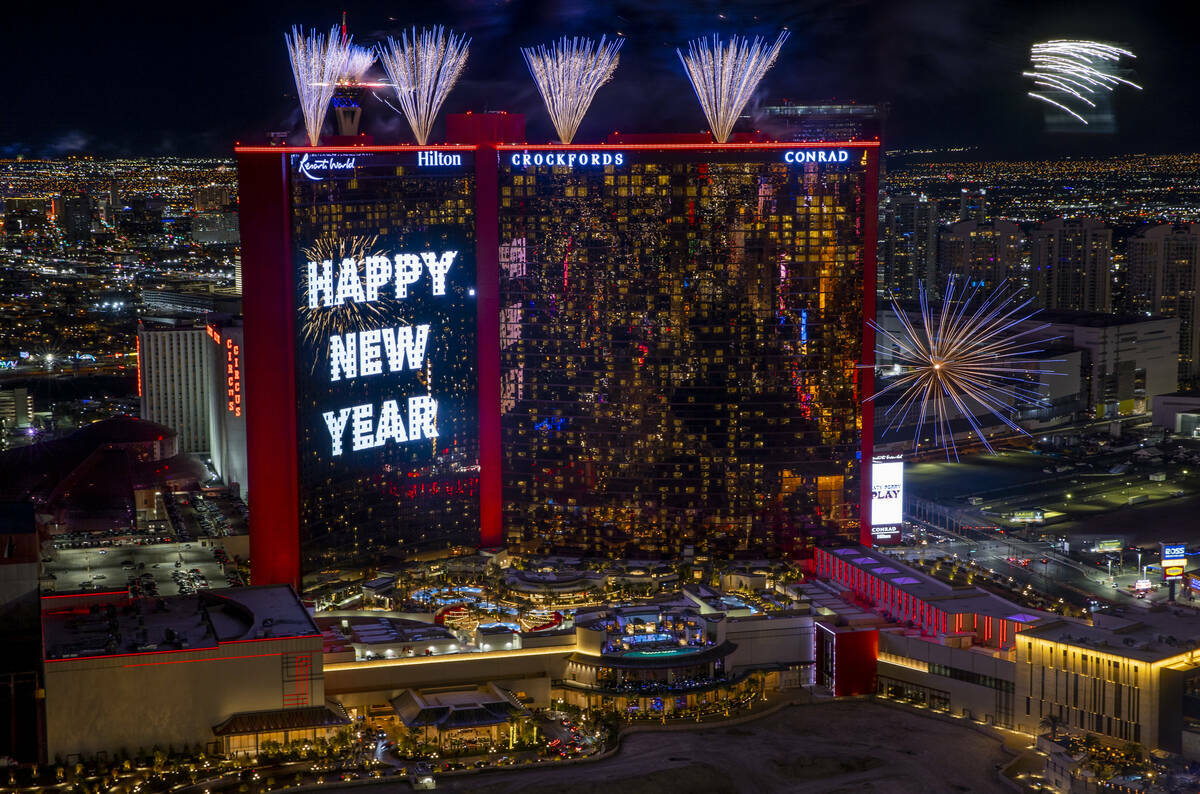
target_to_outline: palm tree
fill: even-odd
[[[1057,741],[1058,731],[1062,725],[1063,721],[1060,717],[1053,713],[1049,713],[1040,719],[1039,727],[1048,732],[1051,741]]]

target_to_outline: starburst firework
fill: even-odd
[[[1046,340],[1037,338],[1049,324],[1027,324],[1037,312],[1027,310],[1032,300],[1019,301],[1018,292],[1002,284],[975,306],[978,289],[958,288],[956,278],[950,277],[941,307],[933,310],[923,283],[920,288],[920,325],[915,325],[893,299],[893,309],[903,330],[894,334],[871,320],[870,325],[881,336],[877,353],[894,358],[900,374],[869,399],[873,400],[891,391],[900,391],[900,396],[887,411],[889,431],[915,415],[914,449],[927,421],[933,426],[934,443],[958,459],[951,422],[960,413],[990,452],[995,453],[977,419],[979,407],[1017,433],[1028,435],[1009,415],[1016,403],[1044,405],[1045,401],[1030,376],[1061,374],[1050,370],[1031,368],[1048,361],[1036,357]]]
[[[427,143],[436,116],[446,97],[457,81],[464,67],[468,55],[470,39],[444,30],[440,25],[430,29],[414,30],[403,33],[399,42],[389,36],[379,50],[379,57],[395,89],[399,103],[418,143],[422,145]]]
[[[326,344],[329,337],[334,334],[343,334],[375,326],[384,321],[396,321],[396,316],[385,311],[380,302],[360,303],[349,301],[334,307],[308,308],[306,299],[299,312],[299,323],[301,338],[306,345],[319,346]],[[376,248],[377,236],[352,236],[343,238],[322,237],[315,240],[311,246],[301,250],[307,261],[315,262],[332,261],[336,269],[344,259],[352,259],[356,264],[360,280],[365,277],[364,262],[367,257],[384,254],[382,250]],[[319,361],[324,361],[322,357],[313,356],[314,371]]]
[[[564,37],[548,46],[542,44],[535,48],[522,48],[522,54],[542,96],[561,143],[567,144],[571,142],[598,89],[611,79],[618,64],[618,52],[624,41],[620,39],[607,42],[603,36],[598,43],[583,37],[568,38]]]
[[[738,117],[752,96],[762,78],[774,63],[789,33],[783,30],[772,45],[759,36],[754,39],[734,36],[724,45],[717,36],[690,41],[688,55],[677,50],[717,142],[727,142]]]
[[[1023,72],[1023,76],[1032,78],[1035,85],[1043,89],[1042,93],[1030,91],[1028,95],[1062,110],[1085,125],[1089,123],[1076,109],[1087,111],[1083,105],[1093,108],[1097,105],[1092,99],[1099,92],[1112,92],[1120,83],[1141,90],[1140,85],[1111,73],[1112,67],[1123,57],[1136,58],[1132,52],[1112,45],[1087,40],[1053,40],[1032,45],[1031,52],[1032,71]]]
[[[349,37],[343,37],[335,25],[326,36],[312,30],[306,36],[301,28],[293,27],[291,34],[285,36],[294,78],[309,143],[313,146],[318,145],[324,120],[339,77],[344,73],[347,60],[354,48]]]

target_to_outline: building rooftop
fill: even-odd
[[[1124,614],[1095,613],[1091,624],[1061,618],[1055,621],[1048,621],[1020,632],[1019,637],[1033,637],[1047,641],[1091,648],[1098,652],[1146,662],[1157,662],[1181,656],[1200,649],[1200,614],[1190,609],[1169,607],[1164,609],[1155,608],[1134,612],[1132,608]]]
[[[921,572],[877,551],[859,546],[852,546],[829,550],[843,561],[887,582],[913,598],[923,601],[951,614],[967,613],[1028,624],[1060,616],[1018,605],[978,587],[972,586],[953,586]]]
[[[200,592],[194,595],[132,600],[124,592],[100,594],[93,598],[74,596],[64,597],[71,608],[55,611],[53,597],[43,597],[43,627],[44,659],[50,661],[172,651],[216,650],[224,642],[318,636],[317,627],[293,590],[287,585],[262,586]]]

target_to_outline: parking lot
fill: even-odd
[[[138,594],[148,596],[186,594],[201,589],[226,587],[231,585],[223,566],[216,558],[212,546],[198,542],[187,543],[162,543],[150,545],[125,545],[102,548],[64,549],[57,552],[55,558],[43,564],[47,576],[42,589],[58,592],[89,590],[100,592],[123,590],[135,582]]]

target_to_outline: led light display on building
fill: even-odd
[[[865,275],[873,272],[874,175],[873,146],[829,146],[810,159],[793,145],[626,144],[570,147],[501,146],[499,152],[500,378],[504,530],[511,546],[532,552],[566,549],[606,555],[678,555],[687,544],[711,552],[773,548],[788,554],[812,528],[861,538],[865,493],[862,403]]]
[[[871,514],[872,534],[876,542],[897,542],[899,538],[899,528],[903,522],[903,461],[876,457],[871,465],[872,479]]]
[[[474,233],[472,212],[474,163],[471,153],[404,152],[291,156],[296,378],[303,567],[306,573],[341,560],[366,559],[396,545],[436,545],[471,541],[478,533],[478,458]]]

